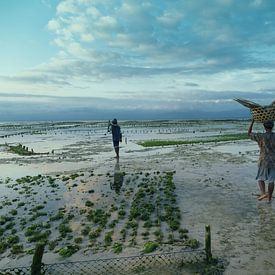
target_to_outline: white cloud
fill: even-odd
[[[219,0],[207,1],[180,1],[148,0],[144,1],[94,0],[63,0],[57,5],[55,17],[48,21],[48,31],[55,36],[53,41],[60,50],[58,55],[28,71],[15,76],[4,76],[0,78],[3,89],[18,91],[27,91],[62,95],[99,96],[103,98],[130,98],[151,100],[150,98],[162,100],[163,104],[158,101],[158,106],[163,106],[168,101],[179,102],[182,98],[197,97],[201,93],[212,95],[214,91],[224,94],[232,95],[236,92],[243,93],[250,91],[250,95],[260,93],[265,89],[274,90],[273,84],[275,59],[273,46],[275,34],[275,22],[272,10],[273,1],[244,1]]]
[[[99,27],[101,29],[109,29],[107,30],[113,29],[117,26],[117,22],[116,19],[110,16],[103,16],[98,20],[99,21],[95,23],[95,26]]]
[[[69,52],[72,56],[76,56],[76,57],[81,59],[87,57],[88,57],[88,51],[83,48],[80,43],[75,42],[71,42],[73,43],[70,43],[65,46],[67,46],[68,54]]]
[[[48,23],[48,25],[47,25],[49,29],[49,30],[54,31],[58,31],[58,30],[60,27],[60,25],[58,21],[54,19],[51,19]]]
[[[76,2],[77,4],[77,1],[71,0],[65,0],[67,1],[62,1],[58,4],[57,9],[57,14],[62,14],[69,13],[73,14],[78,11],[79,11],[79,10],[75,4]]]
[[[178,24],[182,20],[184,20],[184,11],[180,12],[181,11],[172,10],[174,11],[169,11],[165,12],[158,17],[157,16],[157,20],[163,25],[167,25],[166,26],[172,27]]]
[[[94,40],[94,36],[92,34],[88,33],[83,33],[81,34],[80,35],[81,41],[86,42],[90,42]]]
[[[98,9],[92,6],[93,7],[89,7],[86,9],[86,13],[89,17],[90,16],[94,19],[95,19],[99,18],[101,14]]]

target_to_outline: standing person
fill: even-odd
[[[116,154],[116,158],[119,159],[119,142],[123,141],[122,140],[122,136],[120,127],[117,122],[117,120],[115,117],[112,121],[112,123],[109,122],[108,130],[109,132],[109,127],[111,126],[112,137],[114,149]]]
[[[252,140],[257,142],[260,150],[260,154],[258,164],[258,172],[256,178],[257,179],[261,194],[258,200],[268,198],[269,203],[271,201],[274,188],[275,174],[275,133],[271,132],[274,126],[274,122],[270,120],[263,123],[265,129],[265,133],[253,133],[252,130],[254,121],[253,119],[248,129],[248,134]],[[268,191],[266,194],[265,185],[265,181],[269,182],[268,183]]]

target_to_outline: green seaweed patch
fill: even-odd
[[[6,238],[6,243],[8,247],[10,247],[14,244],[18,243],[19,241],[19,237],[16,235],[11,235]]]
[[[110,228],[114,228],[118,222],[118,220],[114,219],[116,220],[114,220],[107,226]]]
[[[47,177],[48,179],[49,184],[53,187],[57,187],[59,185],[55,185],[54,183],[56,179],[49,176]]]
[[[126,215],[126,211],[124,209],[120,209],[118,212],[118,217],[119,219],[123,219]]]
[[[193,249],[200,247],[199,246],[199,241],[195,239],[190,239],[186,241],[185,244],[187,246]]]
[[[105,211],[101,209],[97,209],[95,210],[91,209],[88,213],[87,219],[90,221],[92,221],[96,224],[101,225],[99,226],[105,227],[108,221],[109,216],[110,218],[110,213],[106,213]]]
[[[154,251],[158,248],[159,244],[157,242],[149,241],[148,243],[147,241],[144,245],[144,247],[143,252],[146,253],[150,253]]]
[[[25,205],[25,203],[24,202],[20,202],[17,204],[17,208],[19,208]]]
[[[94,203],[88,200],[88,201],[85,202],[85,206],[87,207],[91,207],[94,206]]]
[[[248,135],[245,133],[241,133],[237,134],[231,134],[219,135],[208,137],[204,139],[194,140],[149,140],[138,142],[138,144],[144,147],[166,146],[177,145],[184,145],[201,143],[220,142],[230,141],[243,140],[249,139]]]
[[[71,175],[70,174],[70,178],[73,180],[80,176],[80,175],[76,173]]]
[[[50,221],[56,221],[62,219],[63,219],[64,215],[64,212],[63,211],[59,211],[57,214],[51,217],[50,216]]]
[[[79,246],[77,245],[68,245],[64,247],[59,250],[59,255],[63,257],[69,257],[75,253],[79,250]]]
[[[163,232],[159,229],[155,231],[154,234],[156,238],[156,239],[158,242],[162,242],[162,241],[164,237],[164,236]]]
[[[19,145],[13,146],[9,146],[9,151],[16,154],[26,156],[33,155],[36,154],[32,151],[29,151],[27,147],[23,146],[20,143]]]
[[[39,174],[40,175],[34,176],[26,176],[16,179],[16,182],[19,184],[29,183],[33,185],[36,184],[40,185],[39,184],[44,180],[44,177],[43,176]],[[27,189],[31,188],[27,186],[23,186],[23,188]]]
[[[35,212],[37,211],[45,208],[45,206],[43,205],[38,205],[33,208],[29,210]]]
[[[184,239],[188,239],[188,233],[187,235],[188,231],[189,230],[180,228],[178,231],[179,233],[179,237],[181,240]]]
[[[8,230],[12,229],[15,225],[15,222],[9,222],[5,225],[5,229]]]
[[[100,228],[98,228],[94,230],[89,233],[89,238],[92,242],[93,241],[100,236],[102,229]]]
[[[83,238],[82,237],[78,237],[74,239],[74,242],[78,244],[83,242]]]
[[[12,202],[11,202],[7,200],[6,200],[4,201],[3,201],[2,205],[5,206],[13,205],[12,204]]]
[[[0,254],[4,253],[8,247],[7,243],[3,240],[1,240],[0,243]]]
[[[10,212],[12,216],[13,215],[14,216],[18,214],[17,210],[16,209],[12,209]]]
[[[117,242],[113,244],[112,248],[114,253],[118,253],[117,254],[122,252],[123,248],[123,247],[122,243],[119,243]]]
[[[104,241],[105,246],[110,246],[113,240],[112,238],[113,232],[114,231],[109,231],[111,232],[108,232],[105,234]]]
[[[34,221],[39,217],[43,216],[47,216],[47,212],[44,212],[38,211],[36,212],[30,217],[29,221]]]
[[[80,215],[85,214],[87,211],[87,209],[80,209],[79,211]]]
[[[67,181],[71,178],[67,176],[63,176],[62,179],[63,182]]]
[[[49,250],[52,250],[50,251],[54,250],[58,243],[58,240],[53,240],[48,243]]]
[[[11,253],[14,254],[20,254],[24,252],[24,248],[22,244],[14,244],[11,249]]]
[[[68,227],[70,226],[64,223],[61,223],[58,228],[58,229],[60,233],[61,237],[66,237],[67,234],[73,231],[70,229],[72,228]]]
[[[49,223],[40,223],[38,224],[34,224],[28,227],[25,232],[25,236],[28,237],[28,242],[34,242],[43,241],[47,241],[48,238],[51,233],[51,231],[49,230],[42,231],[45,229],[47,229],[51,226],[50,225]]]

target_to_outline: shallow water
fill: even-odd
[[[238,141],[234,142],[229,142],[217,144],[214,146],[212,148],[213,151],[217,151],[222,153],[226,153],[236,155],[244,155],[251,158],[251,160],[258,160],[259,153],[259,149],[257,144],[250,141]]]
[[[67,123],[49,124],[37,123],[25,125],[20,124],[6,128],[5,125],[0,126],[2,135],[8,135],[0,140],[3,146],[5,143],[12,145],[22,144],[30,150],[33,149],[35,153],[48,153],[50,155],[20,156],[4,151],[2,145],[0,153],[0,169],[4,172],[0,175],[3,177],[17,177],[29,174],[34,175],[37,173],[51,173],[71,170],[75,164],[76,169],[89,167],[91,163],[102,161],[113,157],[113,151],[111,137],[110,133],[106,133],[106,125],[101,122],[83,125],[71,122],[73,123]],[[140,157],[152,155],[165,154],[170,152],[172,148],[160,148],[146,149],[136,144],[136,141],[152,139],[195,139],[204,136],[218,134],[212,128],[223,129],[224,132],[228,130],[232,131],[232,125],[228,125],[223,122],[219,125],[210,126],[206,123],[199,125],[195,122],[180,121],[176,124],[173,122],[165,123],[165,127],[160,122],[156,125],[152,122],[153,126],[148,122],[135,122],[134,124],[125,122],[121,125],[123,134],[123,143],[121,143],[121,153],[125,152],[129,158],[135,157],[136,153],[140,153]]]

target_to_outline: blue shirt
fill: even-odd
[[[121,135],[120,126],[118,125],[114,125],[113,123],[112,128],[112,137],[113,141],[120,141],[120,133]]]

